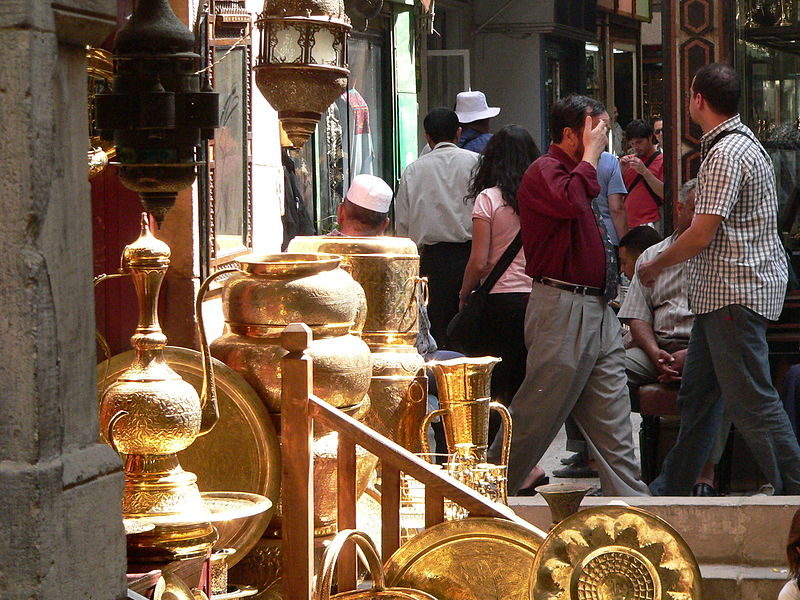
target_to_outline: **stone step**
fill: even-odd
[[[789,577],[787,568],[751,567],[736,565],[700,564],[700,568],[703,580],[702,591],[703,600],[774,600]]]
[[[631,497],[627,498],[593,497],[585,498],[582,507],[605,505],[612,501],[624,501],[631,505],[638,506],[663,518],[685,539],[700,564],[774,568],[786,566],[785,543],[792,517],[800,504],[797,497],[765,496],[741,497],[729,496],[714,498],[662,497]],[[549,508],[541,497],[509,497],[509,505],[518,515],[545,531],[549,529],[551,520]]]

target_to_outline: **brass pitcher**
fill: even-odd
[[[408,238],[397,237],[317,236],[299,236],[290,241],[289,252],[321,252],[339,255],[352,276],[363,287],[368,308],[362,338],[368,345],[372,354],[372,377],[369,390],[371,405],[364,421],[372,428],[413,452],[420,452],[418,432],[427,411],[427,381],[424,371],[424,360],[414,347],[418,332],[419,298],[425,294],[424,281],[419,278],[419,257],[415,243]]]
[[[427,441],[427,431],[433,419],[440,416],[442,419],[449,453],[453,454],[460,445],[472,445],[475,459],[479,462],[486,462],[490,411],[495,410],[499,412],[503,421],[503,442],[501,458],[501,465],[507,465],[510,447],[511,433],[511,417],[507,408],[502,404],[491,400],[489,387],[493,368],[501,359],[493,357],[482,357],[476,358],[465,357],[441,361],[431,361],[426,364],[433,372],[438,386],[439,402],[441,409],[428,413],[419,432],[424,453],[430,453]]]
[[[200,328],[204,376],[202,397],[166,363],[163,352],[168,340],[160,328],[157,309],[159,290],[169,265],[170,248],[153,236],[146,212],[142,217],[140,238],[123,249],[122,271],[132,277],[137,296],[139,313],[137,329],[131,339],[136,355],[134,362],[102,393],[99,412],[101,436],[123,456],[125,485],[122,503],[124,517],[150,519],[158,526],[152,531],[130,536],[128,540],[129,555],[140,561],[162,561],[206,555],[217,538],[216,530],[206,519],[209,515],[199,491],[195,474],[182,470],[177,454],[213,428],[219,418],[213,372],[204,333]]]

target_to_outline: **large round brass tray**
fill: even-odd
[[[183,469],[197,474],[199,488],[203,492],[246,492],[267,497],[273,503],[270,509],[254,516],[229,521],[215,522],[220,537],[216,547],[228,547],[238,550],[228,559],[231,566],[246,555],[263,533],[273,515],[280,489],[280,446],[273,424],[262,402],[250,385],[237,373],[220,361],[212,359],[216,382],[220,420],[211,432],[199,438],[188,448],[178,455]],[[173,369],[200,392],[202,384],[202,362],[200,353],[190,349],[167,346],[164,357]],[[117,379],[133,360],[135,352],[129,351],[115,356],[97,366],[98,388],[102,389]]]
[[[426,530],[398,549],[385,564],[387,586],[412,588],[422,590],[441,600],[528,600],[529,581],[535,556],[543,538],[525,527],[508,520],[491,518],[469,518],[462,520],[442,523]]]
[[[700,599],[701,576],[694,556],[682,538],[666,521],[639,508],[619,506],[604,506],[585,509],[561,521],[550,533],[539,549],[534,564],[529,597],[538,600],[617,600],[659,600],[666,598]]]

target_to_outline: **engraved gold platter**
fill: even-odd
[[[655,600],[668,599],[701,600],[701,577],[695,557],[683,539],[666,521],[639,508],[618,506],[603,506],[585,509],[563,520],[553,528],[537,553],[531,578],[530,597],[539,600]]]
[[[431,527],[402,546],[391,556],[385,566],[387,585],[423,590],[440,600],[529,600],[529,581],[536,554],[545,536],[508,520],[491,518],[468,518],[463,520],[447,522]]]
[[[198,475],[198,484],[205,502],[215,514],[212,518],[220,536],[217,546],[237,549],[228,562],[232,566],[247,553],[261,536],[273,515],[280,488],[280,451],[279,442],[270,418],[259,397],[241,376],[215,358],[213,364],[216,379],[220,419],[216,427],[207,435],[197,438],[191,446],[179,454],[181,464]],[[202,385],[203,374],[201,354],[190,349],[167,346],[164,353],[167,362],[181,377],[199,391]],[[97,366],[98,388],[102,389],[117,378],[133,361],[135,354],[130,351],[115,356]],[[271,501],[272,507],[262,513],[246,518],[230,518],[258,512],[258,501],[252,494],[264,496]],[[238,490],[226,494],[224,490]]]

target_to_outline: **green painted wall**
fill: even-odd
[[[405,2],[409,7],[397,4],[393,18],[393,60],[396,98],[395,113],[395,128],[396,168],[395,179],[397,179],[408,164],[417,158],[418,150],[418,95],[414,29],[413,2],[410,0]]]

